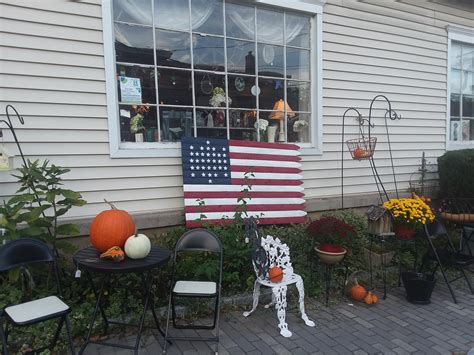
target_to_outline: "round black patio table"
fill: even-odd
[[[159,324],[158,318],[154,309],[154,303],[153,296],[150,291],[152,286],[153,280],[151,273],[153,269],[163,266],[170,258],[170,251],[161,247],[153,246],[147,258],[134,260],[126,257],[122,262],[114,262],[109,259],[99,259],[100,254],[94,247],[88,247],[77,252],[73,257],[74,262],[78,270],[84,270],[90,283],[96,298],[96,302],[94,310],[87,335],[84,343],[81,347],[79,354],[83,353],[87,345],[91,343],[134,350],[137,355],[147,310],[151,310],[156,326],[160,333],[164,336]],[[110,280],[113,274],[117,276],[132,273],[139,274],[141,281],[142,291],[144,294],[144,301],[143,310],[140,319],[139,324],[135,325],[126,323],[108,320],[101,303],[101,299],[104,293],[110,284]],[[109,324],[114,324],[139,327],[134,347],[115,343],[99,341],[91,341],[90,338],[99,310],[104,321],[106,334]],[[91,273],[98,273],[102,275],[99,290],[95,287]]]

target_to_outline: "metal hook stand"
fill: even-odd
[[[392,175],[395,187],[396,195],[398,199],[398,190],[393,161],[389,130],[388,129],[388,119],[393,120],[401,119],[401,115],[397,114],[391,107],[391,102],[385,95],[377,95],[372,100],[370,104],[368,118],[364,118],[358,109],[352,107],[347,109],[343,115],[342,135],[341,146],[341,208],[344,209],[344,150],[345,142],[348,147],[352,157],[355,160],[369,160],[369,162],[376,185],[379,195],[382,204],[384,199],[388,200],[389,198],[387,191],[377,169],[373,156],[375,149],[377,138],[372,136],[371,130],[376,126],[372,121],[372,111],[375,101],[380,98],[385,100],[389,106],[384,116],[385,126],[392,171]],[[351,111],[355,112],[357,121],[359,126],[359,138],[347,141],[344,140],[345,136],[345,121],[346,117]]]
[[[24,125],[24,120],[23,118],[13,106],[9,104],[5,108],[7,120],[4,119],[0,120],[1,123],[4,123],[11,132],[13,136],[15,142],[18,148],[20,155],[25,166],[27,165],[27,163],[22,150],[13,125],[10,116],[9,110],[10,108],[13,110],[21,124]],[[0,127],[0,138],[3,134]]]
[[[0,123],[4,123],[11,132],[18,149],[25,168],[29,166],[26,160],[19,141],[14,127],[10,116],[9,109],[12,109],[21,124],[24,125],[24,119],[19,113],[12,105],[8,104],[5,109],[7,119],[0,120]],[[29,187],[35,196],[39,206],[41,206],[41,202],[38,194],[35,188],[34,184],[29,184]],[[53,242],[53,250],[56,256],[59,256],[58,250]],[[53,236],[51,229],[47,226],[48,233]],[[2,132],[0,127],[0,137],[2,136]],[[45,216],[44,210],[41,215]]]

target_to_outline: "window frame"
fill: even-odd
[[[474,30],[460,26],[448,25],[447,27],[448,37],[447,60],[447,80],[446,123],[446,150],[457,150],[470,148],[474,148],[474,140],[468,141],[450,141],[451,133],[451,96],[451,51],[452,41],[474,45]]]
[[[120,142],[120,126],[118,100],[118,94],[116,84],[116,71],[114,39],[113,0],[102,0],[103,32],[107,109],[110,154],[110,158],[171,157],[181,157],[181,147],[180,142],[162,142],[148,143]],[[249,0],[239,2],[255,6],[277,8],[297,13],[302,13],[310,16],[312,32],[310,39],[310,57],[311,113],[311,143],[302,143],[300,152],[304,155],[321,155],[323,146],[322,137],[323,124],[322,119],[322,20],[323,6],[327,0],[317,0],[317,4],[310,4],[298,1],[293,2],[291,8],[286,0]]]

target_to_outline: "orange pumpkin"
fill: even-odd
[[[355,159],[360,159],[366,157],[367,153],[365,150],[359,147],[354,150],[353,155]]]
[[[374,303],[373,300],[373,296],[371,292],[369,291],[364,299],[364,302],[368,305],[370,305]]]
[[[269,271],[269,277],[270,281],[274,283],[278,283],[282,281],[283,277],[283,270],[279,267],[271,267]]]
[[[358,284],[356,279],[356,281],[355,285],[351,287],[350,292],[350,297],[357,301],[363,301],[367,294],[367,292],[365,288],[361,285]]]
[[[90,226],[89,236],[92,244],[101,254],[113,247],[117,246],[123,249],[126,239],[134,234],[135,228],[134,222],[130,215],[125,211],[118,209],[110,203],[106,201],[111,207],[111,210],[102,211],[95,217]]]

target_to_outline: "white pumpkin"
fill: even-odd
[[[142,234],[136,234],[135,234],[128,238],[125,243],[124,249],[127,256],[132,259],[141,259],[146,257],[150,253],[151,247],[151,243],[149,239],[146,235]]]

